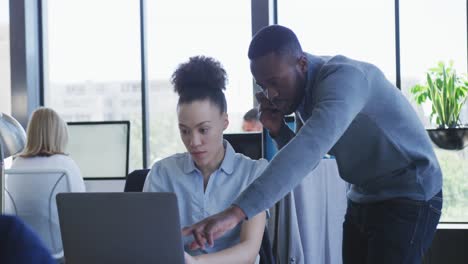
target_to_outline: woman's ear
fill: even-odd
[[[222,116],[223,120],[223,130],[224,132],[227,128],[229,124],[228,114],[227,113],[223,113],[223,118]]]

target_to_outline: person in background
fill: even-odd
[[[14,159],[11,168],[16,169],[52,168],[54,169],[58,168],[67,170],[70,174],[71,186],[72,192],[85,192],[85,185],[79,168],[75,161],[65,152],[68,142],[68,128],[66,122],[59,116],[57,112],[50,108],[44,107],[40,107],[33,112],[29,121],[27,129],[27,140],[25,150]]]
[[[243,120],[242,129],[245,132],[261,132],[263,128],[262,124],[259,119],[258,114],[258,108],[254,108],[250,110],[243,116]]]
[[[5,264],[29,264],[33,263],[38,264],[55,264],[56,262],[34,232],[19,219],[17,217],[4,215],[0,215],[0,263]]]
[[[305,53],[293,31],[280,25],[272,25],[262,29],[253,38],[249,47],[250,68],[256,82],[264,90],[255,95],[260,105],[260,120],[281,149],[271,161],[263,173],[225,210],[183,230],[184,235],[194,235],[196,242],[194,246],[213,245],[213,240],[245,219],[249,219],[269,208],[299,184],[318,164],[326,153],[335,156],[340,176],[351,185],[347,193],[348,205],[343,226],[343,264],[356,263],[421,263],[423,255],[431,244],[441,215],[442,203],[442,173],[428,134],[411,105],[398,88],[375,65],[341,56],[318,56]],[[283,118],[293,112],[303,126],[296,133],[289,129]]]
[[[72,158],[68,156],[65,152],[68,141],[68,131],[66,122],[51,108],[41,107],[33,112],[28,124],[26,146],[24,150],[14,160],[10,169],[44,170],[42,169],[59,169],[67,171],[71,192],[85,192],[85,185],[79,169],[77,165]],[[13,174],[7,177],[5,181],[7,186],[15,189],[15,193],[21,193],[21,196],[16,196],[16,199],[22,199],[21,203],[29,203],[27,213],[23,209],[22,215],[26,223],[31,226],[51,252],[58,252],[62,249],[58,216],[55,201],[53,205],[52,215],[49,211],[44,212],[39,208],[49,207],[41,204],[49,201],[49,192],[44,199],[37,199],[36,194],[38,190],[49,190],[56,184],[54,178],[53,182],[49,182],[48,178],[44,178],[43,185],[37,185],[31,186],[23,177],[17,177]],[[6,204],[6,208],[15,208],[10,204]],[[17,213],[7,211],[7,213]],[[55,235],[51,238],[51,233]]]
[[[227,77],[225,71],[219,62],[209,57],[197,56],[190,58],[188,62],[181,64],[172,76],[172,82],[175,90],[179,95],[177,110],[180,136],[188,152],[173,155],[156,162],[152,167],[146,179],[143,191],[148,192],[172,192],[177,194],[181,225],[185,226],[193,224],[207,216],[221,211],[228,207],[234,200],[263,170],[267,164],[266,160],[253,160],[241,154],[235,152],[229,142],[223,139],[223,132],[228,126],[227,104],[224,92]],[[192,242],[189,237],[184,238],[186,263],[254,263],[258,255],[266,222],[266,210],[237,226],[231,231],[225,234],[214,247],[203,247],[197,250],[193,250],[188,246]]]

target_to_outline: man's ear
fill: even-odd
[[[308,62],[307,58],[305,54],[301,55],[298,59],[298,66],[301,72],[306,73],[307,73],[308,69]]]

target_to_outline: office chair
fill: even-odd
[[[135,170],[131,172],[131,173],[127,175],[124,190],[124,192],[142,192],[144,185],[146,177],[150,170],[148,169],[142,169],[138,170]]]
[[[5,172],[6,177],[5,182],[5,212],[8,214],[16,215],[32,228],[52,254],[56,260],[63,258],[63,252],[57,208],[55,197],[58,193],[71,191],[71,187],[69,179],[69,174],[66,170],[60,169],[10,169]]]

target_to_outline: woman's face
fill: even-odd
[[[223,131],[228,127],[228,118],[226,113],[221,113],[221,112],[218,106],[206,99],[207,100],[198,100],[188,103],[183,103],[178,106],[178,113],[179,129],[182,140],[187,150],[191,155],[196,165],[200,168],[216,164],[218,162],[224,157],[223,136]]]

